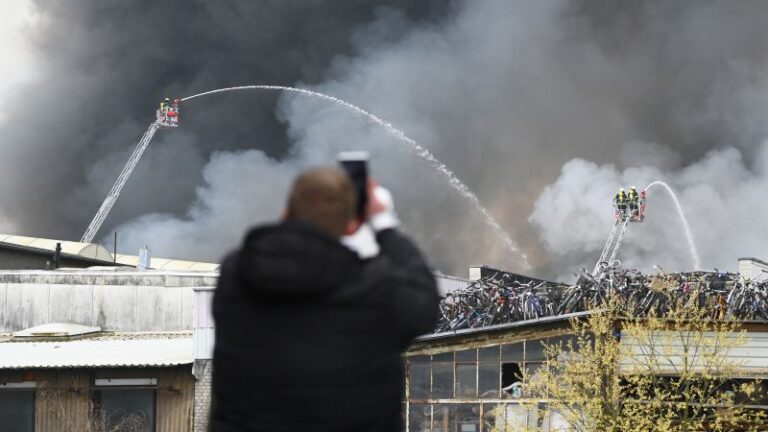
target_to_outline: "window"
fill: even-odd
[[[2,422],[2,430],[13,432],[34,432],[35,402],[35,392],[34,388],[29,389],[23,388],[9,388],[9,385],[0,386],[0,418]]]
[[[516,362],[520,362],[524,361],[524,345],[521,341],[521,343],[509,344],[502,346],[502,358],[505,363]]]
[[[496,428],[495,430],[500,430],[496,420],[499,411],[504,406],[490,403],[485,403],[482,405],[483,413],[482,421],[483,425],[483,431],[492,431]]]
[[[433,432],[455,432],[456,430],[455,426],[456,420],[456,406],[451,404],[436,404],[433,408]]]
[[[524,377],[527,383],[542,367],[546,364],[542,362],[527,362],[525,365]]]
[[[537,339],[533,340],[526,341],[525,354],[525,360],[528,362],[541,362],[546,360],[544,344],[546,343],[546,339]]]
[[[94,390],[95,420],[99,426],[103,426],[105,430],[125,430],[151,432],[155,431],[155,412],[156,390],[151,386],[157,383],[155,379],[115,379],[113,380],[96,380],[96,390]]]
[[[454,376],[454,363],[450,362],[434,362],[432,366],[432,399],[444,399],[453,398]]]
[[[476,381],[477,377],[477,363],[470,363],[464,364],[458,363],[456,366],[456,387],[455,398],[477,398],[477,385]]]
[[[498,361],[494,363],[479,363],[478,368],[478,394],[481,399],[494,399],[499,397],[500,369],[500,365]]]
[[[502,381],[503,397],[508,398],[518,398],[522,397],[521,387],[523,380],[523,372],[519,363],[504,363],[502,366]]]
[[[467,362],[477,362],[477,350],[473,349],[471,350],[457,351],[455,354],[455,358],[456,362],[466,363]]]
[[[484,348],[479,349],[479,361],[482,363],[498,363],[500,359],[499,354],[500,350],[500,346],[494,346],[490,347]]]
[[[467,405],[463,404],[457,406],[456,415],[457,422],[456,427],[456,432],[480,432],[480,405]]]
[[[478,396],[482,399],[494,399],[499,397],[500,371],[500,346],[491,346],[493,347],[481,348],[478,351]]]
[[[431,405],[423,404],[410,404],[409,423],[409,432],[427,432],[431,431]]]
[[[425,399],[429,398],[430,386],[430,363],[409,363],[409,397],[414,400]]]

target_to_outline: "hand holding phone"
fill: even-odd
[[[349,152],[342,152],[338,154],[338,159],[343,169],[347,172],[351,179],[357,196],[357,207],[356,212],[361,221],[365,221],[368,202],[368,169],[367,167],[369,156],[367,152],[359,151],[351,151]]]

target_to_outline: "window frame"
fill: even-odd
[[[134,390],[152,390],[152,420],[149,426],[149,430],[153,432],[157,432],[158,402],[158,387],[156,378],[99,378],[93,380],[90,393],[90,399],[92,407],[91,414],[92,418],[99,418],[101,410],[102,392],[107,391]]]

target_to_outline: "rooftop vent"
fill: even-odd
[[[101,331],[101,327],[93,327],[70,323],[50,323],[29,328],[12,333],[13,338],[31,338],[38,337],[42,338],[55,337],[69,337],[85,335]]]

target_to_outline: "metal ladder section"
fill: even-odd
[[[627,229],[631,219],[629,216],[622,216],[622,220],[616,221],[605,245],[599,260],[598,260],[592,273],[593,277],[597,275],[600,268],[601,263],[605,263],[609,265],[614,261],[617,255],[623,236]]]
[[[88,227],[84,233],[80,241],[84,243],[91,243],[105,220],[127,181],[153,137],[155,133],[161,125],[155,120],[148,128],[137,145],[113,186],[96,214]]]

